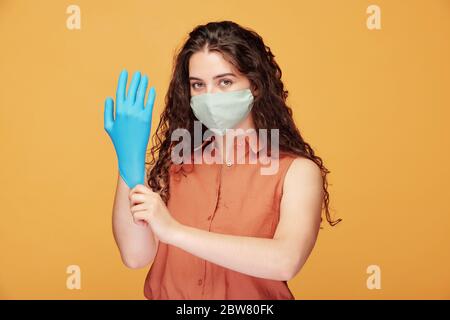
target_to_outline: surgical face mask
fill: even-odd
[[[224,135],[227,129],[233,128],[245,118],[252,109],[254,98],[250,89],[245,89],[229,92],[207,93],[191,97],[190,105],[196,117],[210,130],[220,135]]]

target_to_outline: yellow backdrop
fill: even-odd
[[[143,284],[147,269],[131,270],[123,266],[112,236],[111,213],[117,173],[116,157],[112,144],[103,129],[103,107],[106,96],[114,96],[119,72],[123,68],[145,72],[157,91],[155,115],[161,112],[169,80],[174,52],[194,26],[215,20],[232,20],[257,31],[272,49],[282,69],[296,121],[304,136],[331,171],[329,177],[331,206],[335,216],[344,220],[334,228],[327,226],[321,231],[315,249],[303,269],[289,284],[297,299],[337,299],[450,298],[450,206],[449,202],[450,120],[450,0],[421,1],[234,1],[219,2],[165,1],[48,1],[0,0],[0,144],[1,148],[0,169],[0,299],[143,299]],[[67,289],[67,268],[72,265],[80,266],[81,289]],[[374,3],[380,8],[381,29],[369,29],[367,8]],[[67,8],[76,4],[81,11],[80,29],[69,29]],[[369,266],[378,266],[381,273],[381,289],[368,289]],[[152,133],[160,117],[154,115]]]

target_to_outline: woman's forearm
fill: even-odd
[[[290,276],[290,262],[289,255],[282,241],[275,239],[229,235],[210,232],[181,224],[178,230],[171,239],[169,243],[190,253],[198,257],[226,268],[249,275],[257,277],[275,280],[288,280]]]
[[[128,196],[130,189],[118,174],[117,187],[114,202],[112,221],[114,238],[119,249],[122,260],[127,267],[132,268],[141,268],[152,262],[156,253],[157,247],[157,242],[150,227],[137,225],[134,221],[130,209],[130,202]]]

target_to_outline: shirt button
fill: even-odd
[[[202,285],[203,282],[202,279],[199,279],[198,281],[198,285]]]
[[[225,164],[229,167],[233,164],[231,163],[233,162],[229,161]]]

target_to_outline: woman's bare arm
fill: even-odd
[[[129,188],[122,178],[118,174],[118,178],[114,202],[112,220],[113,234],[123,262],[127,267],[135,269],[144,267],[153,262],[158,246],[159,241],[152,231],[150,227],[136,224],[130,211]]]
[[[178,228],[178,232],[174,232],[169,244],[176,246],[196,256],[221,266],[256,277],[277,280],[291,280],[301,269],[313,249],[318,233],[320,225],[321,204],[323,199],[323,193],[322,188],[323,184],[320,170],[310,159],[297,158],[291,165],[286,175],[283,194],[280,207],[280,219],[273,239],[232,235],[217,233],[182,225]]]

